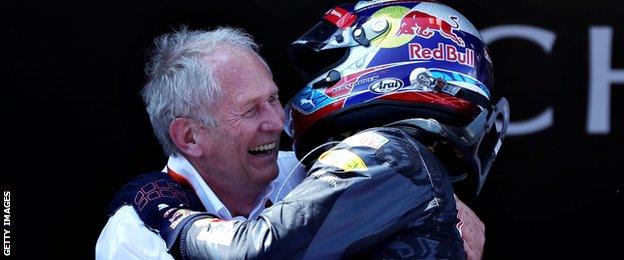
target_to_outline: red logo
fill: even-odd
[[[332,23],[341,29],[344,29],[350,27],[355,21],[357,17],[357,16],[340,7],[336,7],[332,9],[331,9],[325,13],[324,19]]]
[[[409,58],[412,60],[431,60],[431,59],[443,61],[454,62],[464,65],[469,66],[474,68],[475,66],[474,50],[466,47],[464,52],[459,51],[455,45],[438,43],[437,48],[430,48],[424,47],[417,43],[409,43]]]
[[[453,26],[447,22],[441,19],[426,13],[418,11],[411,11],[402,18],[400,22],[400,27],[396,35],[398,36],[405,34],[416,35],[423,38],[431,38],[436,30],[438,32],[444,37],[451,40],[462,47],[465,46],[462,38],[457,35],[454,31],[459,29],[458,18],[455,16],[449,16],[455,23]]]

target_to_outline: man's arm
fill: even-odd
[[[95,249],[95,260],[131,259],[138,260],[173,260],[174,258],[167,253],[167,249],[165,243],[159,235],[147,229],[136,213],[132,206],[127,205],[118,209],[109,219],[106,225],[103,229],[97,241]]]
[[[96,259],[136,259],[171,260],[175,257],[170,255],[164,239],[152,230],[148,219],[142,219],[138,214],[149,202],[156,207],[160,204],[169,204],[203,211],[203,206],[190,189],[185,188],[173,181],[167,174],[160,172],[154,172],[138,176],[122,187],[111,202],[107,211],[110,218],[101,233],[96,244]]]
[[[436,175],[433,179],[420,156],[419,148],[403,149],[414,144],[405,142],[405,137],[396,131],[390,135],[376,136],[376,140],[385,139],[379,146],[360,145],[356,142],[342,143],[320,157],[310,170],[310,175],[282,201],[265,210],[257,220],[237,221],[223,221],[203,213],[194,212],[152,201],[137,210],[148,226],[157,229],[172,250],[179,250],[184,258],[251,258],[255,257],[296,258],[337,258],[356,253],[389,236],[409,223],[425,221],[439,205],[432,188],[437,187],[440,175]],[[464,254],[460,239],[454,254]],[[177,241],[180,246],[174,246]]]

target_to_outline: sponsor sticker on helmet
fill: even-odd
[[[399,89],[404,86],[404,82],[399,79],[395,78],[385,78],[378,80],[370,85],[369,87],[370,91],[377,93],[382,93],[380,94],[393,92]]]
[[[321,108],[325,107],[326,105],[330,104],[336,100],[328,96],[324,93],[313,88],[308,86],[294,97],[293,96],[292,108],[304,114],[309,114],[314,112]]]
[[[335,150],[330,150],[324,153],[319,157],[318,161],[324,164],[333,166],[341,169],[345,171],[364,171],[368,170],[367,166],[361,158],[356,154],[348,150],[344,149],[339,149]]]
[[[324,19],[334,24],[341,29],[345,29],[351,26],[355,21],[357,17],[348,11],[340,7],[336,7],[329,10],[325,13]]]
[[[374,76],[370,77],[358,78],[357,80],[333,87],[329,88],[325,91],[325,94],[330,97],[340,97],[349,94],[352,89],[356,86],[361,85],[359,84],[364,84],[375,81],[379,79],[379,76]]]
[[[464,40],[454,31],[459,31],[460,28],[457,16],[448,16],[453,21],[453,25],[442,19],[427,13],[420,11],[411,11],[402,18],[400,22],[400,27],[396,35],[399,36],[403,34],[416,35],[416,36],[428,39],[432,37],[436,31],[438,33],[443,37],[451,40],[458,45],[463,47],[465,45]]]
[[[432,49],[432,48],[423,47],[418,43],[410,43],[408,48],[409,50],[409,59],[412,60],[431,60],[431,59],[458,63],[467,66],[474,68],[475,66],[474,50],[466,47],[464,52],[459,50],[453,45],[438,43],[437,47]]]

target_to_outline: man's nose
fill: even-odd
[[[272,107],[268,110],[270,111],[261,125],[261,131],[274,132],[279,132],[283,129],[284,125],[284,111],[279,108],[276,109]]]

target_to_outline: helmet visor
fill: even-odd
[[[309,48],[313,50],[318,51],[328,48],[333,48],[340,47],[339,41],[344,42],[344,38],[342,35],[343,30],[339,28],[334,24],[326,20],[321,20],[303,35],[292,44],[295,45],[305,45]]]
[[[344,57],[349,47],[359,44],[353,40],[351,34],[351,26],[356,22],[357,16],[352,13],[353,5],[342,5],[329,10],[322,19],[302,36],[291,44],[290,53],[298,71],[306,80],[310,80],[317,76],[331,65],[335,64]]]
[[[296,44],[291,46],[290,53],[295,67],[299,73],[306,81],[310,81],[334,66],[336,64],[341,62],[348,54],[349,49],[347,48],[332,49],[317,51],[307,46],[307,45]]]

